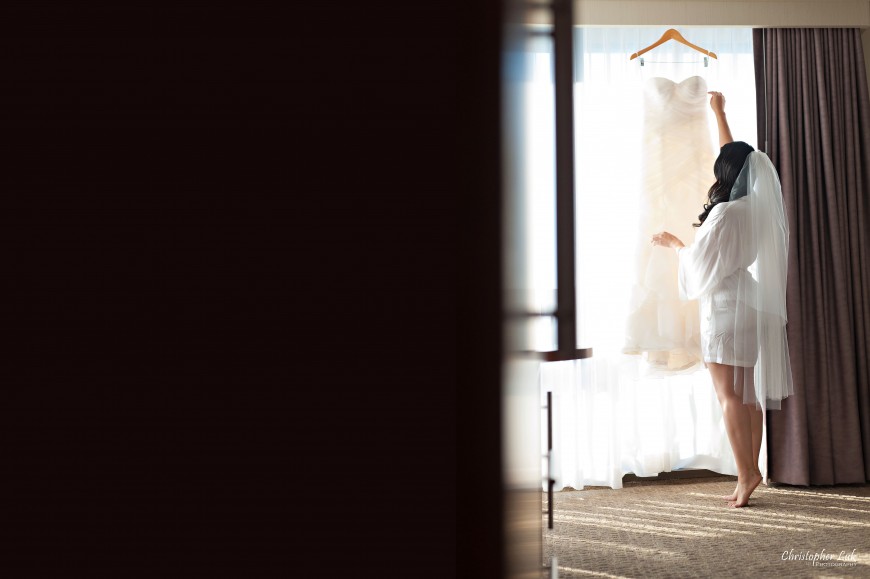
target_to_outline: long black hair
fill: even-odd
[[[708,193],[708,203],[704,204],[704,212],[698,216],[700,223],[692,225],[699,228],[704,222],[713,208],[719,203],[729,201],[731,191],[742,169],[748,155],[754,151],[753,147],[743,141],[735,141],[726,144],[721,148],[720,153],[714,164],[714,174],[716,181],[711,187]]]

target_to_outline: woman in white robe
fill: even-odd
[[[763,429],[764,409],[779,409],[781,400],[794,393],[787,349],[785,295],[788,231],[778,176],[768,157],[745,143],[733,141],[724,110],[725,99],[720,93],[712,91],[711,106],[717,118],[721,150],[714,166],[715,184],[711,187],[694,243],[688,246],[667,231],[652,237],[652,244],[677,250],[679,258],[679,286],[681,299],[698,299],[700,308],[702,353],[717,393],[738,470],[738,483],[734,493],[724,497],[732,508],[746,506],[753,491],[763,479],[758,466]]]

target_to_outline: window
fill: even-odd
[[[679,82],[691,76],[702,76],[709,89],[723,92],[733,137],[756,147],[755,85],[751,29],[680,27],[681,34],[693,43],[717,53],[715,60],[676,42],[668,42],[632,61],[628,56],[658,40],[666,28],[576,28],[575,45],[575,133],[578,348],[593,347],[592,360],[543,364],[541,370],[542,391],[554,391],[554,447],[559,450],[558,485],[580,488],[585,484],[605,484],[619,489],[623,473],[633,472],[641,476],[687,467],[710,468],[722,473],[737,474],[721,422],[721,413],[706,371],[698,367],[677,376],[647,376],[642,357],[621,354],[637,250],[641,186],[644,83],[656,76]],[[553,101],[551,45],[543,41],[529,56],[530,70],[526,78],[525,181],[528,192],[526,254],[530,256],[529,279],[530,296],[537,311],[552,309],[555,284]],[[535,350],[552,350],[554,330],[551,318],[540,319],[533,336]],[[713,114],[708,115],[711,155],[718,153],[718,134]]]

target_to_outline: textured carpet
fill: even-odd
[[[791,577],[870,577],[870,484],[827,487],[799,487],[784,485],[758,485],[747,508],[731,509],[718,496],[733,492],[737,477],[725,476],[711,478],[628,483],[620,490],[590,486],[580,491],[564,490],[554,494],[554,530],[549,529],[544,515],[544,565],[549,567],[551,556],[557,556],[560,577]]]

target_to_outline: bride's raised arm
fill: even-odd
[[[719,144],[720,148],[726,144],[734,141],[729,127],[724,109],[725,105],[725,98],[721,92],[713,91],[708,91],[712,96],[710,101],[710,105],[713,111],[716,116],[719,136]]]

